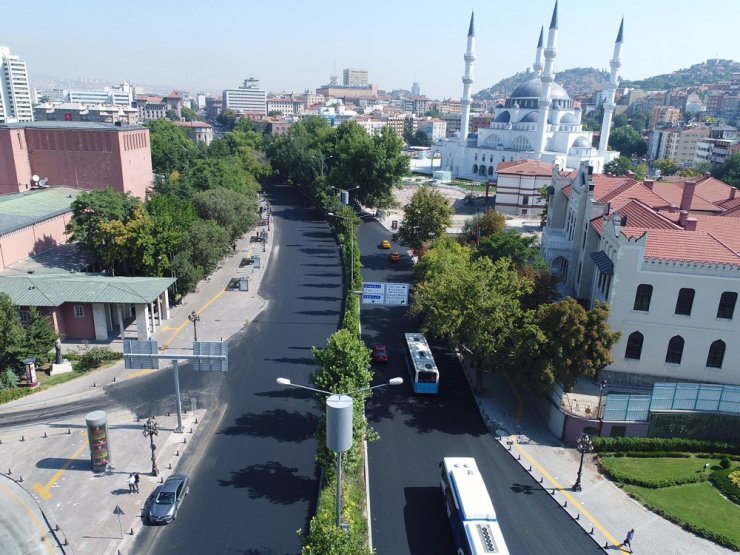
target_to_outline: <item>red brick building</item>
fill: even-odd
[[[46,187],[66,186],[84,189],[94,189],[110,187],[119,192],[128,192],[143,200],[152,183],[152,169],[149,130],[141,126],[122,126],[93,122],[75,122],[47,121],[37,122],[15,123],[0,125],[0,194],[24,192],[34,186],[33,175],[43,179]]]

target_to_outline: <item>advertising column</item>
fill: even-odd
[[[93,472],[104,472],[107,468],[111,461],[110,450],[110,442],[107,421],[107,414],[103,411],[95,411],[86,415],[85,419],[87,428],[91,457],[91,464]]]

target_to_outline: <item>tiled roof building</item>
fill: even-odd
[[[542,254],[560,278],[563,292],[592,305],[598,300],[610,304],[610,326],[622,334],[612,353],[614,362],[602,371],[611,383],[639,383],[676,380],[740,385],[740,345],[736,340],[740,315],[735,309],[740,288],[740,201],[734,188],[708,175],[694,180],[638,182],[631,178],[593,175],[590,167],[584,163],[577,172],[554,172],[542,245]]]

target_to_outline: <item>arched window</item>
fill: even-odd
[[[733,319],[734,311],[738,295],[736,292],[726,292],[728,291],[722,293],[717,312],[717,318],[726,319]]]
[[[706,366],[714,368],[722,368],[723,360],[725,354],[726,346],[725,342],[721,340],[716,340],[711,344],[708,355],[707,360]]]
[[[691,314],[694,297],[695,293],[694,289],[688,288],[681,288],[679,292],[676,304],[675,310],[675,314],[685,315],[690,316]]]
[[[487,169],[485,165],[481,165],[479,169],[479,173],[481,176],[485,176],[487,171]]]
[[[488,175],[491,176],[493,175],[494,170],[494,166],[489,166],[488,171]]]
[[[473,166],[473,173],[476,174],[478,173],[478,166],[479,165],[475,164]]]
[[[641,356],[641,352],[643,344],[644,338],[643,334],[636,331],[629,335],[626,348],[625,354],[625,358],[634,359],[639,360]]]
[[[649,311],[649,310],[653,288],[652,285],[646,284],[640,284],[637,289],[634,303],[633,310],[644,311]]]
[[[680,364],[684,347],[684,339],[678,335],[671,338],[669,342],[666,355],[665,362],[669,363]]]

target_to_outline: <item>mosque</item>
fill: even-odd
[[[463,86],[461,132],[439,144],[440,169],[450,171],[452,176],[480,181],[496,178],[496,164],[518,160],[538,160],[544,163],[557,165],[560,170],[576,170],[585,160],[595,173],[601,173],[605,164],[618,157],[619,152],[607,150],[611,121],[615,106],[615,94],[618,83],[618,71],[621,64],[620,53],[623,40],[623,19],[619,28],[610,65],[611,71],[604,106],[604,116],[598,149],[592,146],[593,132],[582,129],[582,113],[562,86],[554,82],[558,21],[558,7],[556,1],[547,37],[547,46],[543,48],[544,27],[541,31],[533,66],[534,78],[516,88],[503,104],[497,105],[493,111],[493,119],[489,128],[480,128],[477,133],[468,133],[469,128],[475,40],[474,19],[472,14],[468,33]]]

